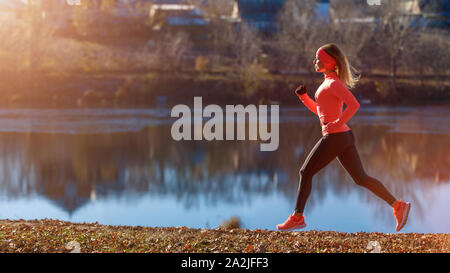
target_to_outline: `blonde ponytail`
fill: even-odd
[[[327,53],[336,60],[337,65],[336,66],[336,72],[341,81],[349,88],[353,88],[359,80],[361,76],[357,76],[352,70],[359,72],[355,68],[351,66],[345,54],[341,51],[337,45],[333,43],[329,43],[321,47]]]

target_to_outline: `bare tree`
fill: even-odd
[[[436,35],[428,35],[424,33],[423,35],[420,35],[419,39],[417,39],[416,43],[410,45],[412,49],[410,57],[406,60],[409,67],[416,73],[417,73],[421,83],[423,89],[425,85],[424,81],[426,73],[433,69],[433,63],[435,57],[436,43]]]
[[[232,32],[231,39],[235,42],[231,43],[233,53],[236,57],[238,63],[241,70],[245,70],[248,66],[258,61],[261,51],[261,39],[258,34],[256,30],[243,22],[237,32]]]
[[[251,97],[260,87],[263,81],[267,75],[267,71],[264,67],[260,60],[262,52],[261,48],[262,46],[262,40],[257,30],[244,23],[240,25],[238,32],[232,32],[231,38],[233,42],[231,44],[231,49],[236,61],[235,62],[235,71],[239,73],[240,79],[244,86],[245,92],[247,97]]]
[[[411,51],[411,44],[418,40],[418,31],[413,27],[411,17],[406,14],[404,7],[404,0],[399,0],[397,1],[387,1],[383,3],[378,24],[378,31],[376,39],[377,44],[382,48],[389,65],[389,68],[391,80],[391,86],[394,98],[397,98],[397,74],[399,66],[402,64],[402,56],[406,54],[410,55]]]
[[[24,68],[24,64],[29,62],[30,53],[29,55],[30,48],[29,44],[28,29],[26,24],[20,23],[13,21],[8,21],[4,20],[0,25],[0,37],[8,37],[0,40],[0,61],[2,65],[0,68],[2,70],[20,70]],[[25,51],[29,54],[24,54]]]
[[[213,60],[213,63],[218,64],[226,63],[226,60],[230,59],[231,55],[232,48],[234,41],[234,37],[235,25],[229,23],[218,18],[211,18],[210,24],[211,36],[211,42],[212,50],[210,54]]]
[[[73,24],[77,31],[79,35],[84,36],[88,36],[90,28],[95,20],[95,13],[97,10],[97,2],[93,1],[81,1],[79,5],[75,5],[73,9],[73,14],[72,18]]]
[[[24,11],[24,19],[17,29],[12,30],[12,32],[21,36],[23,36],[13,41],[18,42],[13,47],[24,47],[19,43],[25,43],[28,48],[21,53],[25,55],[25,68],[27,68],[27,75],[29,80],[33,82],[36,78],[34,73],[41,67],[43,58],[47,51],[47,46],[51,41],[51,39],[56,29],[53,25],[45,23],[45,12],[51,11],[48,5],[44,6],[43,2],[37,1],[28,1]],[[8,24],[6,24],[4,29],[8,29]],[[43,8],[47,8],[47,11]],[[16,52],[16,49],[12,50]]]
[[[116,10],[116,0],[101,0],[100,6],[100,10],[108,14],[113,14]]]
[[[159,59],[158,63],[164,68],[175,71],[181,69],[183,64],[183,59],[192,47],[188,34],[183,32],[178,32],[176,33],[166,33],[158,43],[157,43],[155,52]]]
[[[437,86],[440,88],[445,88],[445,84],[443,83],[446,79],[445,72],[450,70],[450,58],[448,52],[448,48],[450,48],[450,38],[446,35],[445,31],[428,29],[426,32],[422,32],[416,42],[410,45],[411,49],[411,54],[409,54],[405,61],[414,73],[417,74],[421,84],[422,90],[421,92],[426,92],[425,87],[425,78],[431,76],[439,82]]]
[[[315,12],[316,2],[304,0],[288,0],[279,15],[279,19],[280,29],[276,37],[275,45],[282,61],[279,65],[283,66],[282,70],[300,71],[314,73],[314,67],[312,64],[315,52],[319,46],[329,42],[333,35],[333,30],[326,24],[317,19]]]
[[[33,1],[29,1],[26,12],[28,21],[29,39],[29,67],[31,71],[34,71],[38,65],[40,56],[38,53],[40,46],[41,41],[40,40],[41,32],[43,28],[44,23],[42,13],[43,11],[40,2]]]
[[[360,4],[361,1],[349,0],[341,0],[339,1],[330,1],[330,8],[331,26],[334,31],[334,41],[339,44],[350,60],[350,63],[358,67],[363,67],[367,66],[365,58],[357,58],[367,44],[375,35],[375,14],[379,8],[376,6],[370,6],[366,3]]]

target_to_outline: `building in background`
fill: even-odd
[[[330,21],[329,9],[330,5],[330,0],[317,0],[315,12],[318,19],[324,22],[329,23]]]
[[[151,36],[156,40],[169,33],[174,34],[181,32],[186,33],[195,46],[207,46],[211,38],[210,29],[210,21],[208,17],[199,7],[189,4],[167,3],[163,3],[161,4],[152,4],[149,11],[149,20],[152,32]]]
[[[450,25],[450,0],[396,0],[396,2],[399,6],[402,16],[409,18],[412,26],[429,27],[433,27],[445,29],[449,29]],[[331,23],[363,23],[369,24],[378,22],[380,13],[384,9],[383,2],[388,0],[381,0],[379,5],[368,5],[366,0],[330,0],[329,11]]]
[[[278,19],[279,12],[280,12],[288,0],[236,0],[235,9],[233,12],[233,16],[240,19],[243,22],[263,33],[273,33],[279,30]],[[330,21],[329,9],[330,5],[330,0],[310,0],[316,2],[315,13],[317,19],[326,23]]]
[[[450,31],[450,0],[422,0],[419,4],[422,13],[421,20],[422,25],[428,27],[445,29]]]
[[[329,10],[330,22],[336,24],[346,23],[361,24],[371,24],[377,22],[377,12],[383,7],[380,5],[368,5],[367,0],[330,0],[329,6]]]
[[[261,32],[266,33],[272,33],[278,31],[277,15],[284,5],[287,0],[236,0],[236,5],[238,10],[236,16],[238,14],[242,21],[246,23],[251,27]]]

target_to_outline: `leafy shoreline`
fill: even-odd
[[[103,253],[107,252],[122,253],[126,252],[167,253],[191,253],[195,252],[214,253],[307,253],[338,253],[342,252],[365,253],[373,251],[367,247],[370,242],[377,242],[380,247],[380,252],[385,253],[391,252],[395,253],[410,252],[422,253],[426,252],[437,253],[450,253],[450,234],[393,233],[367,233],[363,232],[351,233],[328,231],[314,231],[282,232],[265,230],[231,229],[220,228],[216,229],[199,229],[183,227],[162,227],[116,226],[100,225],[96,223],[74,223],[56,220],[0,220],[0,252],[20,253],[24,252],[55,253],[66,253],[76,250],[68,247],[68,243],[74,241],[80,244],[80,253]]]

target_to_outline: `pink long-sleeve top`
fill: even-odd
[[[327,134],[341,132],[349,131],[350,129],[346,123],[347,123],[360,107],[360,105],[354,96],[341,81],[335,71],[326,75],[324,80],[315,93],[315,101],[310,98],[307,93],[298,96],[305,106],[318,116],[320,120],[323,137]],[[344,112],[342,111],[344,102],[347,106]]]

